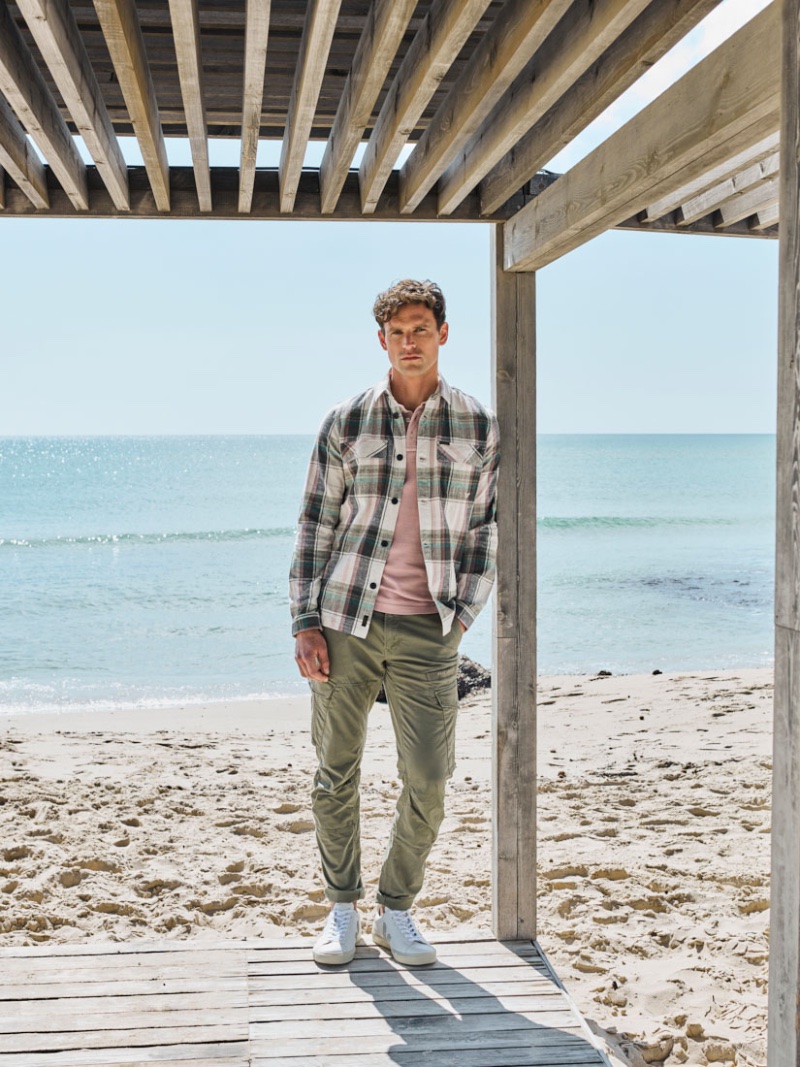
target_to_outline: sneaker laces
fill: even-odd
[[[428,943],[417,927],[409,910],[395,910],[391,915],[404,936],[410,941],[424,944]]]
[[[342,936],[346,933],[350,922],[355,914],[355,909],[340,909],[333,907],[329,914],[324,932],[326,940],[330,940],[341,941]]]

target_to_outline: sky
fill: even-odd
[[[0,435],[314,433],[326,409],[382,377],[388,365],[370,313],[376,293],[401,277],[431,277],[446,293],[451,337],[441,353],[441,372],[453,383],[491,404],[490,227],[484,224],[363,223],[184,220],[61,220],[0,218]],[[544,268],[537,276],[538,429],[543,433],[774,433],[777,295],[777,242],[697,236],[609,232]],[[763,6],[767,0],[727,0],[548,166],[558,172],[569,168]],[[213,144],[212,164],[237,162],[238,143]],[[172,164],[188,162],[186,143],[168,142]],[[265,144],[258,161],[274,166],[279,145]],[[128,163],[138,162],[134,143],[126,143]],[[311,145],[306,163],[316,163],[320,146]]]

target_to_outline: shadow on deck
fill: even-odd
[[[402,968],[370,944],[360,944],[355,961],[345,968],[324,968],[313,963],[308,940],[102,944],[0,950],[0,1061],[4,1067],[160,1067],[385,1067],[561,1067],[607,1067],[608,1063],[536,943],[473,938],[436,941],[440,959],[432,967]]]

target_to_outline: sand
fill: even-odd
[[[771,671],[741,670],[685,674],[542,679],[539,742],[540,942],[591,1025],[629,1062],[765,1064],[771,749]],[[5,717],[0,726],[0,947],[104,940],[266,937],[315,933],[327,909],[319,879],[308,793],[313,766],[306,698],[155,711]],[[456,772],[449,789],[448,812],[415,912],[424,930],[490,930],[490,702],[483,697],[461,705]],[[397,791],[394,745],[387,711],[375,707],[362,780],[362,819],[367,917]]]

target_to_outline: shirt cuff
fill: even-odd
[[[292,635],[295,636],[301,632],[314,629],[322,630],[322,625],[320,616],[318,612],[313,612],[300,615],[293,620],[292,627]]]

